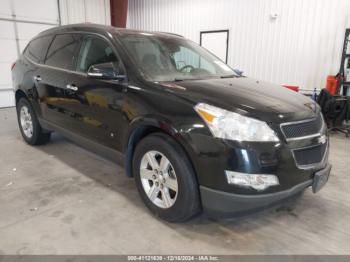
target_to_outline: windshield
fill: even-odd
[[[129,55],[140,70],[144,77],[151,81],[178,81],[194,79],[203,79],[217,77],[225,77],[236,76],[233,70],[223,62],[200,46],[193,42],[180,37],[165,35],[146,33],[126,33],[119,36]]]

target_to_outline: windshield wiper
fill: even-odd
[[[188,80],[202,80],[204,79],[196,78],[175,78],[174,81],[175,82],[183,81]]]
[[[236,75],[232,75],[234,74],[230,75],[225,75],[219,77],[221,78],[233,78],[238,76]]]

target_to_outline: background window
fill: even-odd
[[[198,69],[203,69],[207,71],[212,74],[216,74],[216,70],[214,66],[203,57],[199,54],[186,47],[182,46],[180,46],[179,51],[174,53],[173,56],[176,66],[177,69],[180,70],[185,66],[191,66]]]
[[[77,65],[77,71],[82,72],[87,72],[90,66],[96,64],[106,63],[108,62],[117,63],[118,60],[112,49],[107,42],[97,37],[89,36],[84,39],[78,56]],[[119,66],[116,67],[119,68]]]
[[[67,69],[72,69],[72,63],[79,41],[79,36],[74,34],[64,34],[60,35],[56,35],[48,51],[45,63],[46,65]]]
[[[44,59],[48,48],[52,40],[53,36],[45,36],[43,37],[37,38],[31,41],[26,49],[24,54],[30,59],[35,62],[38,63],[42,62]]]

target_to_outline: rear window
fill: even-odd
[[[45,36],[38,38],[35,39],[30,42],[24,53],[24,55],[34,62],[39,63],[43,62],[44,59],[48,48],[52,40],[53,36],[49,35],[51,36]]]
[[[51,66],[66,69],[73,69],[73,59],[76,51],[79,44],[80,35],[72,34],[62,34],[60,35],[56,35],[49,49],[46,57],[45,64]]]

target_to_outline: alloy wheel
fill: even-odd
[[[29,112],[29,110],[27,106],[22,106],[20,112],[20,119],[21,127],[23,132],[27,138],[31,138],[33,135],[33,123],[32,118]]]
[[[147,151],[142,158],[140,168],[140,176],[142,185],[145,192],[149,199],[157,206],[164,209],[169,208],[174,205],[177,197],[178,191],[178,183],[175,171],[171,163],[167,157],[163,154],[157,151]]]

